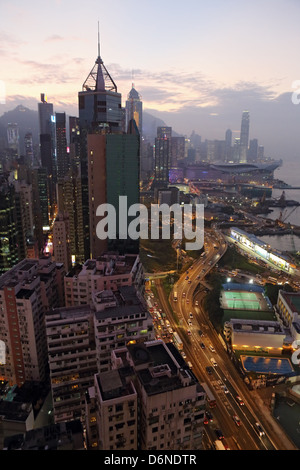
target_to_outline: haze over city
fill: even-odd
[[[32,0],[25,3],[18,0],[1,5],[2,28],[0,55],[2,64],[0,80],[4,83],[6,94],[0,105],[0,115],[20,104],[36,111],[41,91],[45,92],[57,111],[63,111],[71,115],[78,115],[77,95],[97,56],[97,28],[100,23],[101,57],[114,79],[124,103],[133,83],[140,94],[145,111],[163,120],[177,132],[189,136],[193,130],[205,139],[223,139],[227,128],[232,129],[233,137],[239,137],[242,110],[247,109],[250,113],[250,138],[257,138],[264,147],[266,157],[286,160],[298,158],[300,106],[292,104],[293,83],[300,78],[297,58],[299,38],[299,3],[292,0],[270,0],[246,2],[213,0],[209,2],[190,0],[184,4],[178,1],[132,1],[128,3],[118,0],[110,8],[102,1],[88,0],[83,5],[66,0],[54,0],[44,3]]]

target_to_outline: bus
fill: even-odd
[[[179,336],[177,332],[174,332],[173,335],[173,340],[174,344],[179,351],[182,351],[183,349],[183,345],[182,341]]]
[[[173,298],[174,301],[176,302],[178,298],[177,295],[177,291],[174,291]]]
[[[206,383],[201,383],[201,385],[204,390],[206,394],[206,399],[208,404],[210,408],[212,408],[216,407],[216,402],[215,398],[210,389]]]

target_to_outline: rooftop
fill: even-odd
[[[297,312],[300,316],[300,292],[295,293],[293,292],[288,292],[281,290],[280,289],[280,294],[284,299],[286,301],[290,308],[293,312]]]
[[[125,368],[124,371],[121,367],[121,369],[107,371],[97,375],[97,380],[101,393],[103,401],[111,400],[120,397],[136,394],[136,392],[130,380],[129,384],[126,380],[126,376],[131,373],[133,374],[132,368]]]
[[[190,385],[196,384],[197,380],[185,363],[181,366],[177,361],[168,347],[163,341],[156,340],[141,344],[137,344],[128,346],[128,350],[135,367],[137,376],[148,395],[152,395],[178,389],[183,387],[183,381]]]

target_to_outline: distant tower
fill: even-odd
[[[250,140],[248,153],[247,160],[248,162],[253,163],[257,162],[258,156],[258,141],[257,139],[254,139]]]
[[[158,188],[166,188],[169,183],[169,173],[171,165],[172,136],[172,127],[157,127],[157,136],[155,140],[155,175],[154,186]]]
[[[8,147],[13,150],[15,155],[18,156],[20,155],[19,134],[19,128],[17,124],[15,123],[9,123],[7,127],[7,133]]]
[[[225,158],[226,162],[229,162],[231,159],[231,155],[232,137],[232,133],[231,129],[227,129],[226,133],[225,134]]]
[[[65,113],[60,113],[56,112],[56,148],[57,170],[57,178],[58,180],[65,177],[67,175],[69,168],[69,155],[67,152],[66,126],[66,117]]]
[[[134,84],[132,84],[132,88],[129,94],[128,93],[128,98],[126,102],[126,108],[125,106],[126,114],[126,130],[127,130],[130,120],[135,120],[138,129],[141,137],[142,135],[142,116],[143,106],[140,95],[139,94],[134,87]]]
[[[248,111],[244,111],[242,115],[241,127],[240,138],[240,153],[239,162],[242,163],[246,163],[247,161],[248,144],[249,140],[250,115]]]
[[[33,138],[32,133],[28,132],[29,133],[26,133],[24,138],[25,154],[25,160],[26,164],[28,167],[32,167],[33,166],[35,162],[34,161],[33,142]]]
[[[40,156],[41,166],[47,171],[48,190],[50,211],[50,215],[53,216],[54,206],[56,199],[56,190],[55,186],[56,182],[56,167],[55,144],[55,116],[53,113],[53,104],[47,102],[47,98],[43,92],[41,95],[41,101],[38,105],[39,122],[40,130]]]

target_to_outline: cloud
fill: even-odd
[[[56,34],[54,34],[50,36],[45,39],[44,42],[52,42],[63,41],[66,39],[61,36]]]

